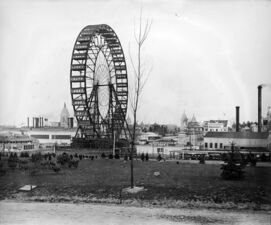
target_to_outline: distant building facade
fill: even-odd
[[[70,145],[73,137],[75,136],[76,131],[75,127],[74,129],[63,128],[59,127],[60,128],[37,128],[25,130],[23,131],[26,133],[32,138],[34,138],[38,140],[41,144],[51,143],[59,145]]]
[[[267,109],[267,113],[266,117],[263,118],[262,125],[262,131],[271,131],[271,108],[269,105]]]
[[[66,107],[66,103],[64,103],[64,106],[61,112],[60,117],[60,126],[63,127],[68,128],[69,126],[69,119],[70,115],[67,108]]]
[[[228,121],[226,120],[208,120],[210,121],[205,121],[203,124],[204,132],[228,132]]]
[[[265,150],[271,150],[271,134],[268,132],[257,133],[255,132],[207,132],[204,137],[204,149],[213,150],[219,150],[230,149],[232,144],[232,143],[239,149],[256,150],[254,149]]]
[[[186,146],[190,148],[200,148],[203,142],[203,128],[200,124],[196,119],[195,114],[190,121],[184,112],[181,118],[181,124],[180,131],[178,135],[178,144],[182,146]]]

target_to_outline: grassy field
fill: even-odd
[[[22,171],[18,169],[13,170],[8,170],[6,174],[0,178],[0,198],[17,198],[18,194],[18,188],[23,185],[28,184],[38,185],[39,186],[26,196],[44,198],[52,196],[68,200],[72,199],[76,196],[82,199],[115,199],[124,201],[127,200],[150,201],[154,204],[159,204],[164,201],[182,201],[186,202],[197,201],[204,203],[213,203],[220,204],[224,203],[243,204],[252,204],[256,208],[261,208],[261,205],[271,205],[271,167],[262,168],[258,167],[246,167],[245,171],[246,173],[245,179],[232,181],[224,180],[220,179],[220,165],[188,163],[184,162],[177,165],[175,161],[158,162],[156,161],[142,162],[136,160],[134,164],[135,186],[143,186],[146,190],[133,195],[119,192],[130,185],[130,164],[121,160],[97,159],[98,160],[82,159],[77,169],[63,168],[58,174],[50,170],[39,170],[36,175],[32,175],[27,171]],[[160,177],[153,176],[156,171],[160,171]]]

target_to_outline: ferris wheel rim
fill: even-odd
[[[71,61],[70,76],[70,85],[72,102],[76,118],[79,126],[84,126],[86,131],[91,120],[90,115],[92,109],[88,102],[94,89],[94,84],[91,88],[87,86],[87,79],[94,81],[94,77],[87,76],[87,68],[90,68],[87,64],[88,57],[95,56],[92,60],[96,60],[104,46],[108,52],[111,58],[112,68],[114,68],[114,73],[115,86],[116,98],[120,106],[117,110],[126,115],[127,111],[128,95],[128,81],[126,64],[123,50],[120,42],[114,30],[110,26],[103,24],[98,25],[90,25],[83,28],[77,37],[75,42]],[[90,56],[89,55],[89,51],[94,41],[93,39],[98,35],[102,36],[105,43],[99,51]],[[94,68],[89,69],[94,75],[96,67],[95,62],[94,63]],[[74,87],[74,86],[80,82],[80,87]],[[110,72],[110,85],[112,78]],[[108,66],[108,59],[105,57]]]

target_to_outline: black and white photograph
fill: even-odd
[[[172,225],[271,225],[271,0],[266,0],[0,0],[0,225],[7,225]]]

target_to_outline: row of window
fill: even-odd
[[[71,139],[71,135],[51,135],[51,138],[54,139],[67,139],[67,140]],[[31,137],[38,139],[50,139],[50,136],[48,135],[31,135]]]
[[[34,145],[25,145],[23,146],[24,150],[34,149]]]
[[[222,131],[226,132],[228,130],[224,129],[220,129],[210,128],[212,129],[205,128],[205,131],[216,132],[224,132]]]
[[[209,147],[207,142],[206,141],[205,144],[205,148],[213,148],[217,149],[218,147],[218,143],[210,143],[209,142]],[[220,149],[224,148],[223,147],[223,143],[220,143],[219,146]]]
[[[71,139],[71,135],[52,135],[52,139]]]

